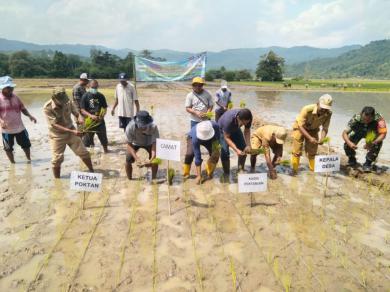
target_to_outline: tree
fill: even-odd
[[[240,70],[235,73],[235,80],[239,81],[242,80],[252,80],[252,76],[250,72],[248,71],[250,70]]]
[[[152,59],[152,52],[146,49],[145,49],[141,51],[140,56],[144,58],[151,59]]]
[[[276,54],[271,50],[268,54],[262,56],[257,66],[256,73],[257,78],[261,78],[262,81],[282,81],[283,79],[284,62],[285,62],[284,58],[281,57]]]
[[[14,53],[10,56],[9,63],[9,68],[10,72],[13,77],[33,77],[34,75],[33,71],[32,70],[33,64],[33,60],[31,54],[26,51],[19,51]]]
[[[9,64],[8,66],[9,60],[9,56],[3,53],[0,53],[0,75],[3,76],[9,74]]]
[[[68,65],[68,59],[66,55],[59,51],[55,51],[53,58],[52,63],[50,74],[53,77],[68,77],[72,71],[70,69]]]

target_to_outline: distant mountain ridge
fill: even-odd
[[[378,78],[382,78],[386,79],[390,78],[390,40],[380,40],[374,41],[360,48],[346,52],[336,57],[330,58],[317,59],[287,66],[286,74],[290,76],[302,76],[308,78],[342,78],[357,77]]]
[[[260,57],[265,54],[270,50],[285,58],[287,64],[295,64],[309,61],[320,58],[328,58],[337,57],[347,52],[361,48],[361,45],[351,45],[338,48],[317,48],[306,46],[298,46],[289,48],[279,47],[252,48],[232,49],[225,50],[218,52],[208,51],[208,69],[220,68],[222,65],[231,70],[242,69],[256,70],[255,69]],[[21,50],[32,51],[60,51],[67,54],[75,54],[84,57],[89,57],[90,51],[93,48],[111,53],[117,55],[122,58],[126,56],[129,52],[138,53],[138,51],[130,49],[114,49],[103,46],[95,45],[71,44],[63,44],[43,45],[26,42],[11,40],[0,38],[0,52],[12,52]],[[164,58],[168,60],[178,60],[186,58],[194,54],[196,52],[184,52],[172,50],[160,49],[162,50],[151,50],[153,56]]]

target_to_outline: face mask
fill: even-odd
[[[95,94],[98,92],[97,88],[90,88],[89,91],[90,93]]]

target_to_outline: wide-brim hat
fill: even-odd
[[[13,88],[17,86],[15,85],[17,84],[13,83],[13,79],[9,76],[2,76],[4,77],[0,77],[0,89],[3,89],[7,87],[11,87]]]
[[[212,125],[211,121],[201,121],[203,122],[199,122],[196,126],[196,137],[200,140],[205,140],[205,141],[209,140],[214,137],[215,133],[215,131]]]
[[[153,119],[147,111],[139,111],[135,117],[134,119],[137,126],[137,127],[142,128],[146,127],[152,124],[153,123]]]
[[[319,107],[325,109],[331,110],[332,106],[332,101],[333,103],[332,96],[328,94],[323,94],[319,99]]]

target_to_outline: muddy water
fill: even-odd
[[[289,289],[295,291],[385,291],[390,289],[390,203],[389,194],[349,177],[336,173],[329,178],[328,191],[330,197],[324,198],[324,176],[312,174],[302,164],[300,176],[290,177],[287,168],[278,167],[278,180],[269,182],[268,192],[255,194],[254,206],[250,207],[249,195],[237,194],[237,175],[234,167],[229,184],[220,183],[221,168],[219,164],[214,178],[201,186],[194,185],[193,179],[183,182],[179,163],[170,164],[178,171],[173,186],[168,188],[164,180],[166,163],[162,165],[158,175],[161,183],[152,186],[150,182],[150,171],[141,168],[135,171],[136,180],[127,181],[123,168],[125,152],[123,132],[118,129],[116,118],[107,117],[108,135],[113,153],[103,155],[98,144],[91,152],[96,170],[104,175],[103,192],[88,194],[85,211],[80,209],[81,193],[69,190],[69,172],[74,169],[81,170],[86,169],[70,151],[66,151],[62,179],[56,182],[52,180],[50,170],[50,153],[41,109],[42,101],[34,99],[30,106],[40,122],[35,126],[26,121],[33,142],[33,162],[26,165],[20,149],[16,148],[17,165],[9,166],[4,155],[1,156],[0,183],[0,291],[281,291]],[[183,109],[183,100],[187,90],[180,88],[153,87],[139,89],[143,107],[149,109],[152,104],[156,122],[163,137],[184,141],[184,134],[188,128],[188,118]],[[250,103],[262,102],[253,91],[237,88],[236,92]],[[258,171],[265,171],[264,159],[260,158]],[[168,215],[168,197],[171,198],[172,217]],[[290,149],[285,149],[286,159]]]
[[[359,113],[364,106],[372,106],[378,110],[389,123],[390,119],[390,93],[364,93],[342,92],[335,92],[331,94],[334,100],[333,105],[333,114],[329,131],[329,135],[331,138],[332,144],[338,151],[343,152],[343,141],[341,137],[342,132],[350,119],[355,113]],[[255,98],[255,103],[259,109],[258,114],[266,119],[283,125],[290,129],[294,121],[301,108],[306,104],[315,103],[322,94],[327,92],[300,92],[298,91],[268,92],[257,91],[247,95],[250,99]],[[390,144],[387,138],[385,141],[378,160],[386,163],[390,162]],[[360,144],[360,151],[358,151],[358,157],[364,162],[363,140]],[[264,112],[262,109],[266,109]]]

